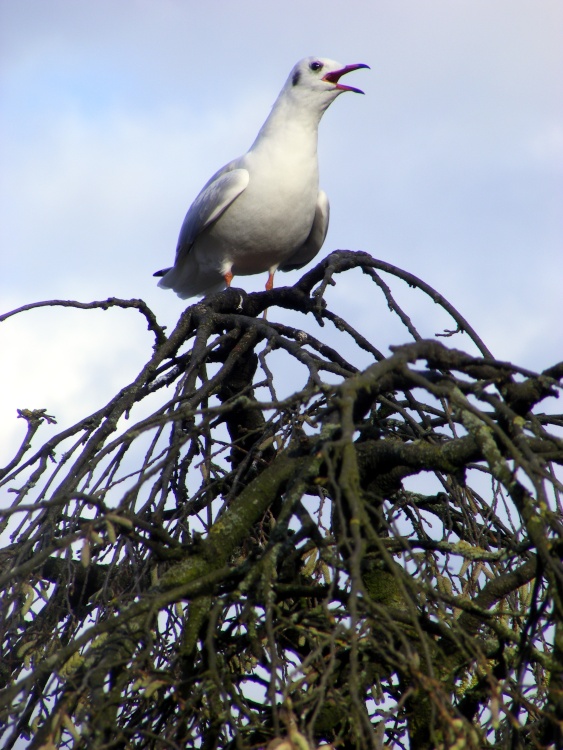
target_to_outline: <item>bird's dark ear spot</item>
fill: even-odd
[[[293,86],[297,86],[300,80],[301,74],[299,70],[298,70],[294,72],[292,79],[292,84]]]

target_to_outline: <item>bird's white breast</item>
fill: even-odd
[[[276,148],[257,146],[243,157],[238,165],[248,170],[250,177],[248,186],[215,223],[204,232],[194,248],[204,265],[212,257],[221,263],[221,269],[232,263],[232,272],[237,276],[265,271],[289,258],[306,239],[311,229],[318,195],[318,166],[316,148],[316,132],[301,139],[290,132],[286,138],[276,140]]]

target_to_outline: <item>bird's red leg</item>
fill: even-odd
[[[228,288],[229,287],[231,285],[234,275],[229,271],[224,274],[224,279]]]
[[[274,285],[274,276],[275,270],[274,272],[270,271],[269,274],[267,282],[265,287],[266,291],[269,291],[273,289]]]

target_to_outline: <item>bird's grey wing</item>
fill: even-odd
[[[242,168],[231,168],[235,162],[231,162],[211,178],[196,198],[187,213],[181,228],[177,246],[175,263],[181,260],[191,247],[200,233],[207,227],[219,218],[222,214],[245,189],[249,182],[249,172]]]
[[[247,187],[249,180],[249,174],[246,169],[237,167],[241,159],[237,159],[230,162],[215,173],[204,186],[190,207],[184,219],[179,236],[176,250],[175,265],[184,259],[198,236],[203,230],[218,218]],[[152,274],[156,277],[163,277],[172,269],[166,268]]]
[[[279,266],[279,270],[284,271],[297,270],[303,267],[311,261],[317,254],[323,245],[328,229],[330,212],[330,208],[328,198],[324,191],[320,190],[318,196],[313,222],[309,235],[305,241],[286,262]]]

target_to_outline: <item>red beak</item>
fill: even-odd
[[[350,91],[362,94],[365,93],[360,89],[348,86],[338,83],[339,79],[344,75],[360,68],[369,68],[369,66],[365,64],[352,64],[346,66],[342,69],[330,72],[325,75],[322,80],[331,83],[335,84],[336,88],[343,91]]]

